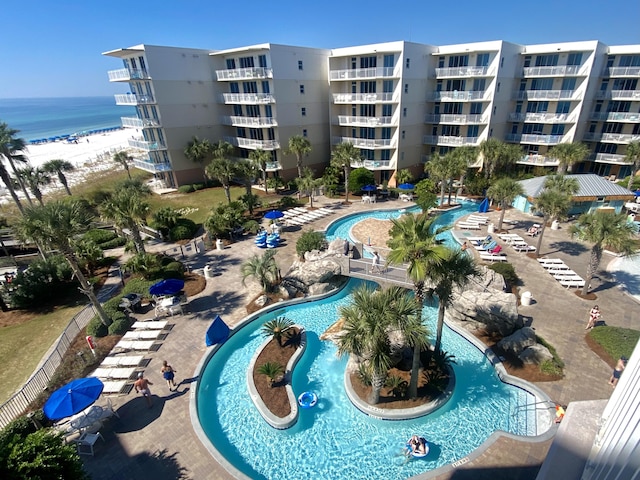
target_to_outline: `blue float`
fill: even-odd
[[[312,408],[317,404],[318,398],[316,394],[312,392],[307,391],[302,393],[298,398],[299,405],[303,408]]]

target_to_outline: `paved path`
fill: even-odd
[[[216,463],[197,438],[192,428],[189,413],[189,396],[195,386],[194,369],[205,352],[204,333],[215,315],[219,314],[232,326],[246,315],[245,305],[259,292],[259,286],[248,283],[246,288],[241,285],[240,265],[248,257],[259,252],[250,238],[234,244],[222,251],[212,251],[187,259],[190,268],[197,271],[210,263],[217,276],[208,280],[206,290],[190,300],[188,314],[170,319],[173,326],[159,350],[148,355],[150,362],[144,374],[153,382],[154,406],[149,410],[142,397],[131,394],[114,398],[120,417],[104,427],[102,432],[107,442],[96,445],[96,456],[84,458],[85,467],[95,480],[144,477],[159,479],[189,478],[200,479],[227,479],[232,477]],[[534,299],[533,305],[520,307],[520,312],[537,333],[553,344],[566,364],[566,377],[559,381],[538,384],[552,399],[564,404],[578,400],[609,398],[611,390],[607,383],[611,369],[588,349],[584,339],[586,319],[593,302],[586,302],[562,287],[533,259],[505,247],[509,260],[525,283],[520,289],[531,291]],[[445,473],[437,478],[485,478],[534,479],[550,443],[534,444],[513,440],[501,439],[477,458],[452,473]],[[605,321],[610,325],[638,328],[637,316],[632,313],[637,304],[621,292],[604,272],[592,283]],[[584,273],[588,257],[588,247],[570,240],[564,228],[557,231],[546,229],[542,253],[561,258],[576,272]],[[282,233],[285,243],[278,251],[277,260],[282,272],[286,272],[295,258],[295,242],[303,230]],[[400,208],[401,202],[383,202],[373,206],[357,203],[338,209],[336,213],[310,224],[310,228],[321,229],[340,214],[375,208]],[[177,369],[177,381],[182,381],[177,392],[170,392],[160,373],[160,366],[165,358]],[[522,234],[535,219],[509,210],[507,218],[519,221],[511,229]],[[489,214],[497,220],[497,211]],[[606,256],[601,267],[606,268]]]

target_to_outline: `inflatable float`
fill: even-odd
[[[298,398],[299,405],[303,408],[311,408],[317,404],[318,398],[316,394],[312,392],[303,392]]]
[[[425,438],[423,437],[419,437],[419,441],[424,445],[424,453],[414,451],[411,444],[411,440],[408,441],[406,445],[406,451],[408,456],[411,456],[415,458],[421,458],[426,457],[429,453],[429,445]]]

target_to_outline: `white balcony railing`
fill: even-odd
[[[523,68],[523,76],[528,77],[544,77],[567,76],[576,76],[586,74],[581,72],[581,66],[541,66],[539,67],[531,67]]]
[[[478,124],[487,123],[486,119],[483,115],[479,114],[473,114],[467,115],[459,114],[426,114],[425,117],[425,123],[454,124]]]
[[[436,68],[435,70],[436,78],[468,77],[476,77],[491,76],[493,73],[493,68],[490,73],[488,66],[464,66],[462,67]]]
[[[347,137],[334,137],[334,144],[346,143],[350,143],[354,146],[358,148],[372,149],[381,148],[391,148],[395,147],[396,141],[395,139],[370,139]]]
[[[624,155],[618,154],[614,154],[598,153],[591,156],[590,158],[597,163],[607,163],[625,165],[630,165],[634,162],[627,161]]]
[[[640,90],[613,90],[609,91],[598,91],[596,94],[596,98],[599,99],[625,100],[640,100]]]
[[[374,117],[354,116],[350,116],[338,115],[337,118],[337,124],[343,126],[364,126],[368,127],[385,126],[392,125],[393,117],[389,116],[385,117]]]
[[[394,93],[380,93],[358,94],[353,94],[343,93],[341,94],[333,94],[333,99],[334,103],[339,104],[366,103],[393,102]]]
[[[257,117],[235,116],[224,116],[222,120],[223,120],[223,124],[241,127],[266,127],[277,126],[277,122],[275,118],[271,117]]]
[[[484,100],[487,91],[437,91],[432,93],[431,99],[438,101],[463,101]]]
[[[267,162],[266,165],[266,171],[275,171],[282,170],[282,165],[278,162]]]
[[[395,162],[390,160],[363,160],[351,162],[351,168],[366,168],[371,170],[380,169],[389,169],[394,166]]]
[[[514,100],[573,100],[576,92],[575,90],[527,90],[515,92]]]
[[[272,68],[257,67],[255,68],[244,68],[224,70],[217,70],[216,72],[217,80],[221,81],[228,80],[264,79],[272,78]]]
[[[596,133],[588,132],[584,134],[583,140],[592,141],[598,141],[607,143],[628,144],[636,141],[640,141],[640,134],[636,135],[630,134],[604,133]]]
[[[563,136],[561,135],[553,135],[531,134],[507,134],[506,137],[506,141],[510,142],[514,142],[532,144],[540,144],[551,145],[561,143]]]
[[[155,173],[171,171],[172,167],[170,163],[156,163],[146,160],[134,159],[133,163],[134,167],[148,172]]]
[[[423,136],[423,144],[435,145],[454,146],[477,145],[478,143],[479,137],[469,137],[447,136]]]
[[[510,113],[509,117],[510,121],[517,122],[552,123],[550,124],[559,123],[572,123],[574,120],[574,115],[566,113],[562,114],[554,113]]]
[[[264,150],[274,150],[280,148],[279,142],[275,140],[261,140],[238,137],[224,137],[224,140],[230,143],[235,146],[255,150],[259,149]]]
[[[137,139],[128,139],[128,145],[131,147],[141,149],[146,151],[150,151],[163,150],[167,148],[162,142],[154,141],[148,141]]]
[[[628,67],[613,67],[605,68],[603,72],[603,76],[608,77],[640,77],[640,66],[630,66]]]
[[[158,119],[142,119],[135,117],[121,117],[121,122],[123,127],[130,128],[139,128],[160,127],[160,123]]]
[[[527,165],[544,166],[558,166],[559,162],[557,159],[553,159],[549,157],[541,155],[525,155],[519,159],[516,163],[521,164]]]
[[[128,69],[124,69],[112,70],[108,72],[109,81],[113,82],[120,81],[126,81],[144,79],[148,79],[150,78],[146,70],[134,69]]]
[[[155,103],[155,98],[151,95],[137,95],[129,93],[125,94],[115,94],[115,100],[117,105],[129,105],[150,104]]]
[[[592,112],[590,116],[592,120],[601,121],[615,122],[636,123],[640,122],[640,113],[613,112]]]
[[[273,95],[268,93],[242,94],[236,93],[226,93],[222,95],[222,101],[226,104],[264,104],[275,103],[275,99]]]
[[[394,71],[394,67],[377,67],[373,68],[350,69],[340,70],[330,70],[330,80],[334,81],[345,80],[365,79],[370,78],[384,78],[395,77]]]

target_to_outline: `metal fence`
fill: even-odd
[[[43,364],[25,384],[20,390],[13,395],[10,399],[0,406],[0,428],[4,428],[13,420],[21,415],[26,409],[43,391],[48,385],[51,379],[62,362],[62,358],[77,335],[89,322],[96,314],[93,306],[89,304],[72,318],[55,345],[49,356]]]

